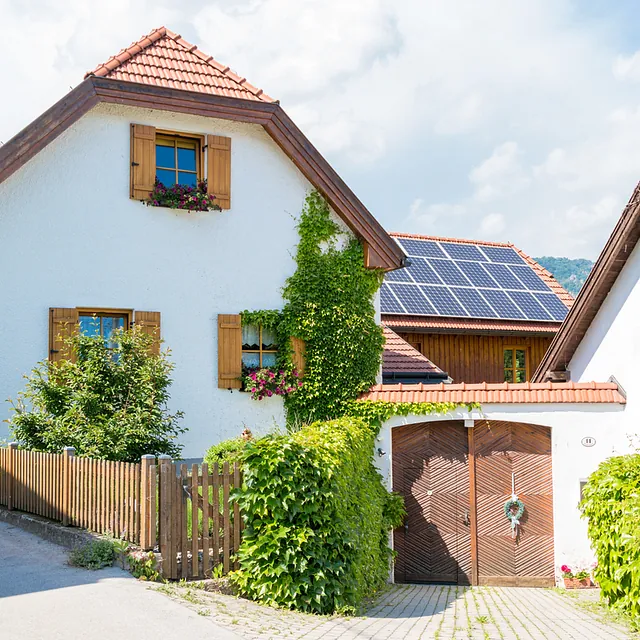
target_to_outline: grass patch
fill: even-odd
[[[112,566],[115,556],[113,543],[109,540],[93,540],[72,550],[69,556],[69,564],[73,566],[96,570],[106,567]]]

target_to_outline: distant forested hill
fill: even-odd
[[[534,258],[537,262],[550,272],[565,289],[574,296],[576,296],[590,272],[593,265],[592,261],[585,259],[572,259],[561,257],[555,257],[543,256],[545,257]]]

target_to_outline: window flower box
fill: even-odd
[[[144,201],[147,206],[164,207],[189,211],[222,211],[221,207],[214,202],[216,196],[210,195],[207,191],[207,186],[206,181],[198,182],[195,186],[176,184],[168,188],[156,178],[153,191],[149,193],[149,198]]]

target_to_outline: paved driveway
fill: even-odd
[[[594,592],[569,595],[551,589],[433,586],[408,585],[391,587],[365,617],[351,618],[313,616],[273,609],[240,599],[201,591],[192,586],[182,587],[175,585],[161,589],[184,604],[214,618],[218,624],[235,629],[245,639],[284,639],[325,640],[342,639],[375,640],[460,639],[520,640],[545,639],[615,640],[633,637],[623,627],[604,620],[594,600],[598,594]]]
[[[104,569],[96,572],[70,567],[66,564],[67,551],[0,521],[0,638],[10,640],[88,640],[182,638],[214,638],[222,640],[231,640],[240,638],[233,631],[218,627],[213,618],[200,616],[194,611],[168,599],[117,568]]]

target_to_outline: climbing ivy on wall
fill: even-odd
[[[305,373],[302,388],[284,399],[289,422],[303,423],[334,418],[345,414],[345,404],[369,389],[376,381],[384,340],[381,328],[375,321],[374,296],[382,282],[382,271],[365,269],[362,244],[356,239],[346,235],[332,219],[328,205],[318,192],[312,192],[307,196],[298,225],[299,239],[296,256],[297,270],[288,280],[284,288],[283,331],[288,335],[297,337],[305,341]]]

